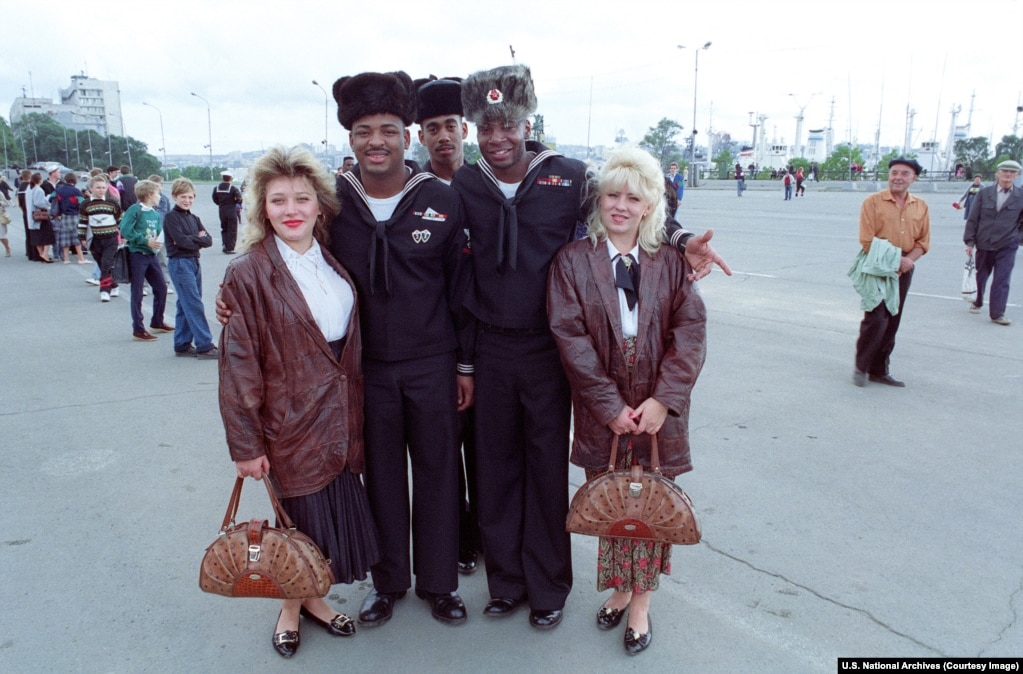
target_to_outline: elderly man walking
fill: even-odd
[[[988,278],[993,274],[992,286],[989,301],[989,313],[991,321],[999,325],[1008,326],[1012,322],[1005,315],[1010,285],[1010,279],[1023,232],[1023,189],[1013,185],[1021,170],[1021,164],[1015,161],[1009,160],[998,164],[996,176],[996,183],[979,191],[969,211],[965,228],[964,239],[967,254],[972,254],[976,248],[977,297],[970,309],[970,313],[979,313],[983,305],[983,297]]]

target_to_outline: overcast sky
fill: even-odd
[[[792,144],[799,107],[806,106],[803,131],[826,126],[832,113],[836,141],[872,143],[880,119],[882,145],[901,145],[905,136],[907,105],[916,110],[914,144],[936,137],[945,146],[952,106],[962,106],[958,123],[966,123],[974,94],[971,134],[998,138],[1012,132],[1023,82],[1018,34],[1023,17],[1020,1],[1000,0],[967,3],[902,1],[870,2],[694,2],[683,0],[466,2],[238,1],[74,4],[83,11],[74,16],[63,3],[36,5],[0,0],[4,28],[0,46],[0,112],[8,121],[11,102],[25,91],[54,98],[76,73],[119,82],[126,133],[147,143],[154,155],[161,146],[159,114],[143,100],[161,111],[168,154],[206,154],[207,108],[191,91],[210,101],[214,153],[323,141],[325,96],[311,81],[317,80],[329,94],[335,78],[364,71],[406,70],[412,77],[460,75],[512,62],[509,45],[515,47],[515,61],[531,67],[548,136],[563,144],[611,145],[618,129],[635,142],[664,116],[680,122],[688,133],[693,124],[694,47],[712,42],[699,56],[697,128],[702,137],[709,127],[740,140],[750,140],[749,112],[765,113],[768,140]],[[347,139],[330,96],[326,131],[331,144],[341,146]]]

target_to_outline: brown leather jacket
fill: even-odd
[[[620,345],[624,344],[617,291],[605,240],[595,246],[586,238],[563,247],[550,269],[548,293],[548,312],[550,323],[573,394],[574,434],[571,462],[590,470],[607,469],[614,435],[608,425],[627,405],[635,407],[651,396],[668,408],[669,414],[658,435],[662,473],[671,477],[691,470],[688,425],[690,394],[704,363],[706,308],[696,288],[687,278],[690,269],[678,252],[664,245],[652,256],[641,249],[638,330],[635,359],[631,376]],[[650,436],[632,436],[635,457],[643,466],[650,467]]]
[[[321,490],[347,467],[354,473],[363,472],[363,379],[357,297],[340,362],[334,357],[332,349],[317,326],[300,289],[283,260],[272,235],[230,263],[225,275],[222,298],[235,312],[220,336],[219,389],[220,407],[232,460],[249,460],[266,454],[281,497],[307,495]],[[347,272],[323,247],[323,256],[356,292]]]

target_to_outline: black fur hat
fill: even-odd
[[[415,118],[416,106],[415,92],[411,78],[403,70],[385,73],[367,72],[340,78],[333,84],[332,93],[338,105],[338,120],[344,128],[350,131],[357,120],[368,115],[383,113],[397,115],[406,125],[411,125]]]
[[[511,65],[474,73],[462,82],[462,104],[465,117],[477,125],[493,121],[519,121],[527,119],[535,112],[537,105],[530,69],[524,65]]]
[[[463,115],[463,110],[461,98],[461,78],[450,77],[438,79],[434,74],[429,77],[415,80],[414,85],[417,92],[417,109],[416,122],[421,124],[423,120],[442,115]]]

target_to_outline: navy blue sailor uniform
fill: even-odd
[[[530,140],[526,148],[536,153],[513,198],[506,199],[485,159],[458,169],[452,185],[462,198],[470,233],[475,281],[466,298],[467,307],[480,323],[476,347],[476,418],[479,519],[491,597],[526,599],[534,610],[562,609],[572,584],[571,551],[565,521],[568,505],[568,464],[571,393],[546,316],[546,287],[549,267],[559,248],[573,240],[583,216],[581,199],[586,178],[584,163],[564,157]]]
[[[381,561],[371,568],[376,591],[393,594],[408,589],[414,572],[417,588],[438,594],[457,590],[458,513],[457,508],[458,470],[456,373],[471,374],[471,332],[461,307],[465,290],[471,282],[471,262],[460,200],[452,189],[411,162],[405,162],[410,174],[391,217],[379,223],[372,213],[358,167],[340,177],[336,185],[342,209],[331,225],[329,250],[347,268],[359,292],[365,384],[365,482],[381,545]],[[410,522],[407,456],[411,458],[413,484]],[[410,569],[409,531],[411,526],[413,563]]]

